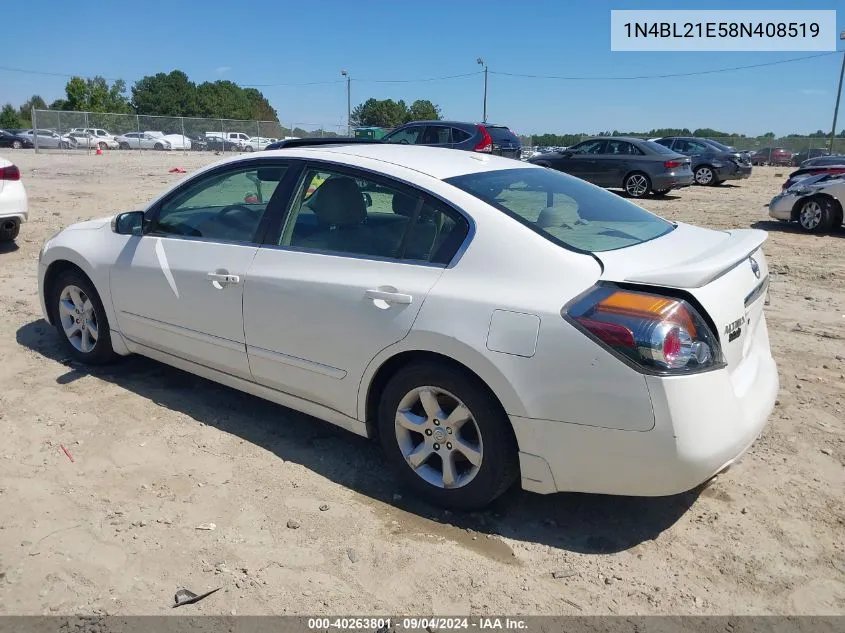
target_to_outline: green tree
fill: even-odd
[[[65,88],[66,98],[61,104],[63,110],[71,110],[103,113],[107,112],[120,113],[129,113],[131,109],[125,94],[127,84],[122,80],[117,80],[110,86],[107,81],[101,76],[85,79],[74,75],[67,83]]]
[[[20,106],[19,110],[21,119],[25,121],[31,121],[31,113],[33,109],[39,110],[46,109],[47,105],[41,96],[38,95],[34,95]]]
[[[762,138],[771,139],[775,138],[775,134],[773,132],[769,131],[762,135]]]
[[[428,100],[416,100],[411,105],[408,111],[408,115],[405,121],[436,120],[441,120],[441,108]]]
[[[6,103],[0,111],[0,129],[15,129],[21,127],[21,120],[17,111],[11,103]]]
[[[351,114],[350,124],[357,127],[385,127],[390,128],[397,127],[408,120],[409,110],[403,99],[396,102],[391,99],[379,100],[371,98],[355,107]]]
[[[193,117],[199,115],[199,109],[196,84],[190,81],[187,75],[182,70],[174,70],[169,73],[158,73],[152,76],[146,76],[135,82],[131,90],[132,96],[131,100],[136,112],[143,115],[179,116]]]

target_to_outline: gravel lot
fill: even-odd
[[[781,393],[769,427],[747,456],[705,490],[658,500],[565,494],[543,497],[514,490],[486,513],[460,517],[418,504],[397,488],[375,445],[324,423],[139,357],[94,372],[68,363],[38,309],[36,270],[38,252],[43,240],[70,223],[137,207],[180,176],[167,173],[175,165],[191,170],[218,158],[212,155],[112,152],[102,156],[8,152],[21,169],[30,198],[30,217],[15,245],[0,246],[0,492],[0,614],[169,614],[176,588],[223,590],[178,612],[201,614],[657,614],[838,614],[845,610],[845,232],[815,238],[768,219],[763,205],[777,192],[789,169],[756,167],[750,181],[714,188],[692,188],[642,205],[668,218],[719,228],[755,226],[770,232],[766,249],[774,275],[768,317],[771,340],[780,369]],[[216,530],[196,529],[212,522]]]

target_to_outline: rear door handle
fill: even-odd
[[[373,289],[370,289],[365,291],[365,296],[370,299],[384,301],[388,303],[403,304],[411,304],[413,299],[412,295],[395,292],[390,292]]]

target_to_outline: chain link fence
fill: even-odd
[[[232,152],[246,152],[262,150],[274,141],[292,137],[311,137],[342,136],[346,135],[346,126],[341,124],[299,123],[291,122],[286,126],[278,121],[265,121],[176,117],[32,109],[32,140],[38,152],[63,152],[123,150],[150,150]]]

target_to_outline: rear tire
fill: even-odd
[[[111,345],[109,324],[103,305],[97,292],[91,281],[79,271],[71,269],[61,273],[47,293],[47,304],[51,310],[51,318],[64,347],[71,357],[80,362],[91,365],[107,364],[115,359],[116,355]]]
[[[15,149],[21,149],[22,147],[22,143],[19,141],[18,140],[14,140],[12,143],[12,148]]]
[[[164,150],[164,146],[160,143],[156,143],[154,146],[154,149],[157,150],[161,151]]]
[[[633,172],[625,177],[623,184],[623,188],[629,197],[639,199],[647,196],[651,190],[651,183],[649,177],[640,172]]]
[[[120,142],[119,145],[119,149],[123,150],[127,150],[131,149],[129,143],[125,142]]]
[[[98,145],[99,149],[100,149],[105,151],[107,148],[108,147],[106,143],[104,142],[99,142]]]
[[[802,230],[808,233],[815,234],[819,234],[827,232],[831,229],[838,210],[835,206],[834,202],[829,198],[821,196],[815,196],[804,200],[800,204],[797,211],[797,221]]]
[[[701,165],[695,171],[694,177],[696,185],[707,186],[713,186],[715,179],[716,181],[714,170],[708,165]]]
[[[14,240],[18,236],[20,228],[20,220],[16,218],[0,219],[0,242],[5,242]]]
[[[378,411],[379,437],[388,461],[403,483],[433,504],[460,510],[470,510],[484,507],[503,494],[519,476],[517,449],[508,418],[495,398],[477,378],[449,365],[430,362],[411,365],[402,368],[390,379],[381,395]]]

